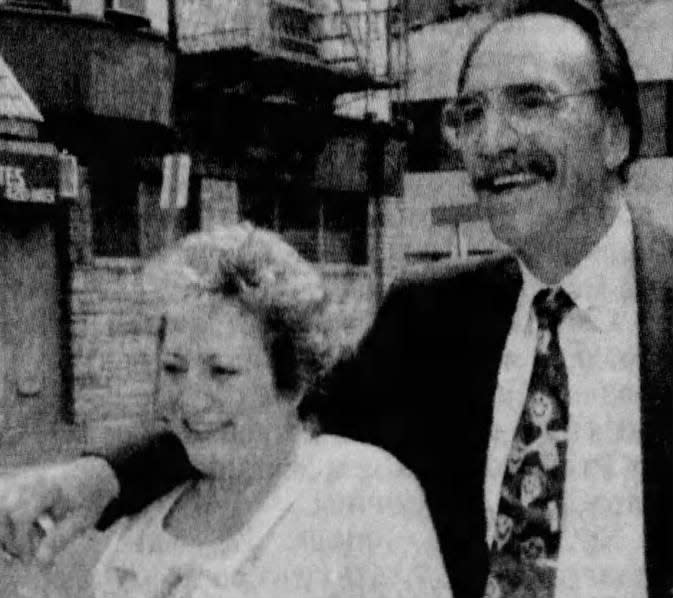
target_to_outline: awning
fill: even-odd
[[[10,67],[0,55],[0,119],[6,119],[36,123],[42,123],[44,120],[39,110],[31,98],[18,81]]]

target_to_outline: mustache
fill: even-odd
[[[498,177],[510,175],[522,172],[528,172],[547,180],[553,179],[557,171],[556,161],[548,153],[541,151],[531,151],[517,154],[509,153],[482,160],[478,166],[475,173],[472,177],[472,183],[476,190],[492,187],[494,180]]]

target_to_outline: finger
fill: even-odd
[[[11,530],[10,521],[7,514],[4,512],[0,511],[0,548],[5,552],[7,544],[10,540],[11,536]]]
[[[26,564],[30,563],[34,557],[36,547],[39,543],[41,535],[35,526],[30,514],[18,513],[10,521],[11,535],[6,543],[6,548],[8,552]]]
[[[16,527],[13,519],[9,514],[5,513],[2,517],[2,521],[3,535],[0,541],[0,549],[3,553],[4,560],[9,560],[18,558],[22,558],[16,539]]]
[[[7,564],[11,563],[17,559],[16,555],[11,552],[7,545],[5,541],[0,540],[0,561],[1,561]]]
[[[25,563],[29,562],[35,557],[36,548],[40,543],[44,532],[37,523],[47,512],[51,512],[61,500],[61,493],[59,488],[53,487],[47,487],[34,494],[32,500],[25,499],[21,506],[14,509],[12,513],[8,515],[6,545],[8,550]]]
[[[42,514],[37,519],[33,527],[33,532],[30,539],[31,543],[31,554],[36,557],[40,545],[47,535],[51,534],[55,529],[54,519],[50,515]]]
[[[51,565],[58,554],[64,549],[73,541],[89,529],[88,521],[85,513],[78,513],[70,516],[59,522],[55,522],[54,526],[45,530],[46,534],[40,542],[36,554],[37,561],[42,565]]]

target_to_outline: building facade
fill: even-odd
[[[0,52],[42,114],[38,140],[76,159],[77,194],[61,203],[59,263],[41,267],[58,281],[57,304],[50,309],[60,324],[57,372],[65,382],[56,390],[43,393],[55,416],[25,414],[2,430],[41,430],[10,446],[0,444],[0,460],[11,465],[65,454],[84,444],[95,447],[150,424],[154,360],[154,322],[147,311],[141,272],[146,260],[187,233],[245,219],[277,231],[322,269],[343,309],[344,346],[354,343],[367,325],[376,302],[400,265],[402,139],[389,120],[392,45],[386,35],[397,6],[388,2],[314,2],[310,0],[207,1],[179,0],[23,0],[0,5]],[[69,438],[43,450],[33,439],[64,424]],[[24,285],[20,272],[1,281],[9,289]],[[20,270],[11,254],[3,255],[3,266]]]

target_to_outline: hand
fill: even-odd
[[[29,565],[35,558],[40,564],[49,565],[58,553],[82,533],[93,527],[101,516],[106,506],[119,493],[119,486],[112,470],[105,460],[95,457],[84,457],[68,463],[27,468],[0,477],[0,551]]]
[[[210,573],[199,568],[187,567],[170,571],[162,581],[160,589],[150,598],[245,598],[243,593],[229,584],[223,585],[219,579]]]

